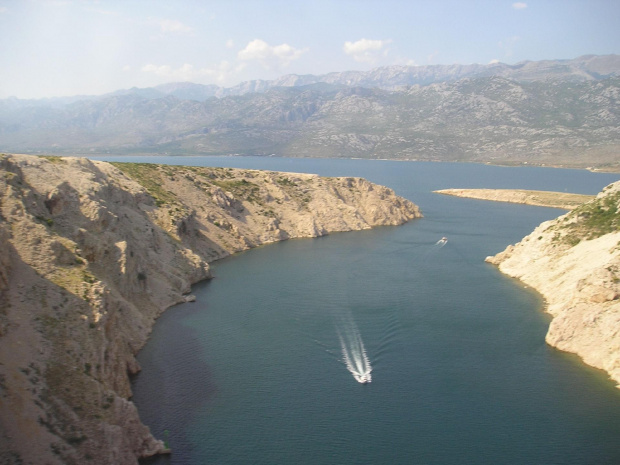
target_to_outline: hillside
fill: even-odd
[[[264,92],[204,101],[180,100],[173,96],[151,99],[134,95],[113,96],[95,100],[83,100],[66,105],[28,106],[0,101],[0,150],[68,154],[85,153],[249,154],[301,157],[344,157],[489,162],[500,164],[528,163],[585,168],[620,169],[617,153],[620,148],[620,78],[581,82],[552,81],[520,83],[497,76],[407,88],[399,91],[321,86],[278,88]]]
[[[620,170],[620,56],[584,56],[573,60],[556,60],[508,64],[378,68],[367,72],[332,73],[322,76],[283,76],[280,80],[249,82],[227,90],[190,83],[176,83],[145,89],[130,89],[96,97],[76,97],[35,101],[12,99],[0,100],[0,150],[25,153],[84,154],[127,154],[144,153],[220,155],[225,154],[269,155],[296,157],[346,157],[444,161],[489,162],[499,164],[530,164]]]
[[[547,303],[546,311],[553,316],[546,338],[549,344],[559,349],[577,354],[588,364],[607,371],[613,380],[620,384],[620,181],[608,187],[593,200],[552,221],[543,223],[519,243],[486,260],[496,264],[503,273],[516,278],[538,290],[544,297]]]
[[[0,462],[4,464],[36,463],[57,464],[136,464],[138,458],[164,452],[164,444],[154,438],[142,423],[132,402],[129,376],[140,369],[134,355],[144,344],[158,315],[171,305],[189,299],[190,284],[210,277],[208,262],[254,246],[295,237],[315,237],[334,232],[401,224],[421,215],[417,207],[388,189],[359,178],[322,178],[314,175],[211,168],[176,167],[139,164],[111,164],[79,158],[39,157],[3,154],[0,158],[0,376]]]

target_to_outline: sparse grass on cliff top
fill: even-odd
[[[174,204],[177,200],[175,195],[171,192],[161,187],[162,183],[161,178],[161,165],[142,163],[110,162],[111,164],[120,170],[126,175],[134,180],[144,187],[155,200],[157,206],[161,206],[166,203],[170,204]]]
[[[251,202],[259,202],[258,195],[260,191],[260,187],[256,184],[248,181],[245,178],[240,180],[228,180],[222,181],[216,180],[212,180],[211,183],[220,187],[226,191],[231,192],[234,196],[242,198]]]
[[[184,166],[174,166],[144,163],[110,162],[117,168],[144,187],[155,200],[158,207],[165,205],[171,206],[178,203],[177,196],[171,191],[165,188],[166,180],[173,181],[177,178],[183,177],[194,182],[198,186],[203,189],[210,186],[216,186],[232,194],[236,198],[255,203],[261,204],[260,195],[260,186],[254,182],[247,180],[256,176],[247,170],[240,170],[229,168],[194,167]],[[294,182],[280,176],[276,181],[282,186],[297,186]],[[198,174],[198,179],[193,177]]]
[[[620,192],[614,193],[594,200],[578,207],[565,217],[564,224],[560,227],[567,232],[563,237],[564,241],[573,246],[583,240],[591,240],[620,230]]]
[[[57,164],[61,163],[65,163],[65,161],[64,157],[59,156],[45,155],[44,155],[40,157],[43,158],[52,163],[56,163]]]

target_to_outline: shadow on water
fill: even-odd
[[[192,453],[193,445],[187,431],[178,426],[190,424],[200,406],[210,402],[217,396],[217,390],[210,366],[200,357],[201,347],[196,330],[184,324],[184,318],[189,318],[206,311],[204,304],[195,302],[179,304],[167,310],[158,320],[151,335],[151,339],[160,340],[160,344],[146,344],[137,357],[142,369],[132,380],[133,398],[139,411],[142,422],[148,426],[155,437],[164,441],[172,451],[181,450]],[[160,455],[140,460],[140,464],[167,465],[173,462],[173,455]],[[194,292],[208,288],[212,281],[205,281],[194,286]],[[201,393],[200,397],[195,396],[196,391]]]

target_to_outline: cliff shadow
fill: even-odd
[[[205,311],[205,306],[199,301],[179,304],[167,310],[157,321],[150,338],[137,357],[142,369],[139,373],[132,377],[133,400],[137,407],[142,421],[148,426],[156,437],[165,441],[171,449],[175,459],[187,464],[191,460],[193,449],[191,429],[202,409],[214,400],[218,392],[211,368],[206,359],[206,355],[200,343],[198,330],[189,323],[195,315]],[[171,464],[173,459],[169,456],[163,455],[140,460],[140,464]],[[211,282],[203,282],[199,286],[208,286]]]

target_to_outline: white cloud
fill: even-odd
[[[232,39],[228,39],[226,43],[226,47],[229,48],[229,49],[234,47],[234,41]]]
[[[496,64],[500,63],[500,60],[498,59],[493,59],[491,60],[490,60],[488,64]]]
[[[92,6],[86,6],[84,9],[87,11],[91,12],[105,16],[112,16],[117,17],[122,19],[126,19],[117,11],[109,10]]]
[[[364,39],[364,38],[354,42],[345,42],[343,49],[345,53],[353,57],[353,59],[359,62],[364,62],[373,63],[380,55],[383,49],[383,55],[387,54],[388,50],[386,47],[392,40],[378,40]]]
[[[285,67],[293,61],[299,59],[309,49],[297,49],[285,43],[277,46],[272,46],[260,39],[256,39],[248,43],[246,47],[238,52],[237,56],[240,60],[247,61],[257,61],[262,64],[265,68],[271,68],[280,66]]]
[[[164,78],[168,81],[210,82],[209,83],[215,82],[221,85],[228,84],[233,80],[234,76],[245,68],[245,64],[242,63],[235,66],[225,60],[211,68],[196,68],[192,65],[187,63],[176,69],[168,65],[158,65],[150,64],[144,65],[141,69],[142,72],[156,75]]]
[[[167,19],[149,18],[149,22],[153,24],[157,25],[162,33],[185,34],[193,32],[193,28],[177,20]]]
[[[241,63],[234,65],[227,61],[223,61],[211,68],[204,68],[200,70],[201,75],[209,78],[209,80],[221,85],[229,85],[235,78],[246,66],[244,63]]]
[[[515,9],[519,10],[527,8],[527,4],[523,2],[516,2],[512,4],[512,8]]]

